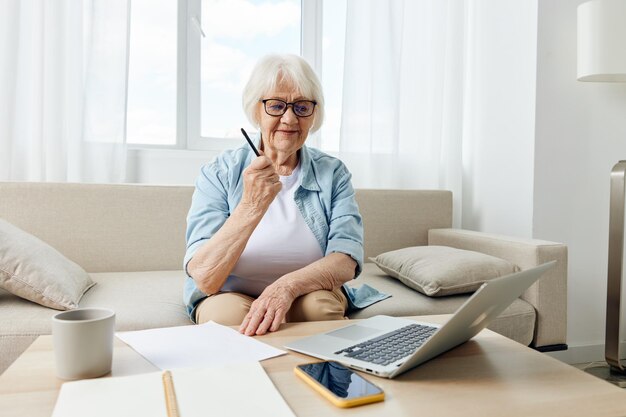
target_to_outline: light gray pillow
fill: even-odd
[[[384,253],[370,259],[383,271],[389,275],[398,279],[406,285],[426,295],[435,297],[472,292],[476,290],[486,281],[518,271],[518,267],[505,260],[485,254],[443,246],[419,246],[409,247]]]
[[[66,310],[77,308],[80,300],[85,292],[95,284],[90,277],[80,266],[66,258],[59,252],[39,239],[4,220],[0,219],[0,287],[20,297],[53,309]]]

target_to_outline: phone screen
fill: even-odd
[[[382,390],[359,375],[348,368],[336,362],[321,362],[312,364],[300,365],[298,367],[313,379],[317,381],[339,398],[350,399],[362,397],[381,393]]]

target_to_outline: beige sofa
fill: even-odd
[[[38,237],[87,270],[97,284],[85,294],[79,305],[108,307],[116,310],[118,331],[191,324],[181,301],[184,276],[181,265],[185,247],[185,220],[193,188],[188,186],[112,185],[0,182],[0,217]],[[357,198],[364,221],[366,258],[386,251],[417,245],[443,245],[477,251],[506,259],[524,269],[552,260],[558,260],[557,265],[513,303],[489,328],[525,344],[543,350],[566,349],[566,306],[567,248],[562,244],[544,241],[506,237],[450,228],[452,220],[452,194],[446,191],[357,190]],[[351,314],[350,318],[363,318],[378,314],[399,315],[419,315],[451,313],[467,299],[468,294],[434,298],[424,296],[385,274],[369,261],[362,274],[352,285],[367,283],[384,292],[392,294],[390,298]],[[0,289],[0,373],[40,335],[50,333],[50,319],[57,311],[32,303]]]

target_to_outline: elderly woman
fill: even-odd
[[[223,152],[212,162],[203,167],[197,181],[187,221],[187,250],[184,262],[188,277],[184,291],[184,298],[191,318],[197,323],[212,321],[227,325],[240,325],[239,331],[249,336],[277,330],[282,322],[344,319],[348,301],[340,287],[360,273],[363,259],[362,224],[351,181],[351,175],[341,161],[305,145],[309,133],[319,130],[324,116],[324,101],[320,81],[306,61],[296,55],[270,55],[261,59],[255,67],[243,93],[243,106],[248,119],[261,133],[256,145],[262,155],[257,157],[245,142],[237,149]]]

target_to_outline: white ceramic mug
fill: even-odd
[[[52,329],[54,349],[56,361],[56,373],[59,378],[69,380],[99,377],[108,374],[111,370],[115,321],[115,314],[112,310],[100,308],[81,308],[56,314],[52,319]]]

